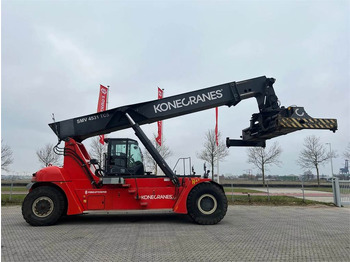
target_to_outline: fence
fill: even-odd
[[[339,207],[347,205],[350,205],[350,180],[340,180],[337,178],[333,178],[332,180],[332,184],[334,200],[334,204],[338,206]]]
[[[317,183],[312,184],[302,181],[296,181],[292,184],[276,184],[276,181],[270,181],[266,180],[264,187],[255,185],[239,184],[237,183],[225,184],[225,191],[228,196],[228,199],[232,201],[239,200],[245,195],[249,198],[257,198],[254,196],[266,197],[267,202],[280,201],[280,202],[287,201],[289,199],[277,198],[275,197],[290,197],[302,199],[304,203],[309,200],[314,201],[325,203],[333,203],[333,198],[332,185],[331,181],[327,182],[324,182],[322,186],[318,188]],[[295,203],[299,203],[298,201]]]

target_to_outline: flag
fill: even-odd
[[[100,85],[99,99],[98,100],[97,112],[100,112],[105,111],[107,106],[107,102],[108,88],[102,85]],[[104,135],[99,135],[100,139],[99,142],[104,145]]]
[[[157,123],[158,127],[158,136],[156,137],[156,141],[159,145],[160,147],[162,144],[162,121],[158,121]],[[163,90],[158,87],[158,99],[162,99],[163,97]]]
[[[215,134],[216,146],[220,145],[219,144],[218,141],[218,108],[217,106],[215,110],[216,112],[216,121],[215,130]]]

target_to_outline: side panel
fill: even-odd
[[[64,193],[66,197],[68,206],[67,209],[67,215],[69,215],[82,214],[84,210],[83,206],[74,192],[73,187],[74,187],[72,183],[70,182],[66,183],[62,182],[56,183],[58,182],[54,183],[54,184],[61,188]]]
[[[188,213],[187,206],[187,197],[190,192],[193,188],[194,187],[200,183],[208,183],[213,182],[209,179],[197,178],[188,178],[185,180],[184,187],[184,188],[178,198],[173,209],[174,212],[177,213],[186,214]]]
[[[102,205],[104,205],[103,210],[107,211],[124,210],[146,210],[173,209],[176,201],[179,195],[182,191],[182,187],[176,189],[168,177],[144,178],[125,178],[125,184],[121,185],[104,185],[100,188],[76,188],[74,191],[84,211],[95,210],[102,210]]]
[[[104,210],[105,208],[105,197],[103,196],[89,196],[87,202],[88,204],[87,208],[90,210]]]

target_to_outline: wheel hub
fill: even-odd
[[[39,197],[34,201],[32,206],[32,210],[35,215],[39,217],[45,217],[49,216],[52,212],[54,208],[54,204],[52,200],[48,197]]]
[[[217,208],[217,201],[215,197],[213,195],[209,194],[203,194],[198,200],[197,205],[200,212],[206,215],[210,215],[210,214],[214,213]]]

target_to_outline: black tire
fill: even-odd
[[[211,225],[216,224],[221,221],[224,217],[227,211],[227,200],[226,196],[221,188],[217,185],[210,183],[201,183],[194,187],[190,192],[187,199],[187,208],[189,216],[193,219],[196,223],[204,225]]]
[[[62,215],[66,207],[65,198],[63,194],[57,189],[53,187],[47,186],[43,186],[35,189],[28,194],[25,198],[22,205],[22,214],[27,223],[33,226],[47,226],[55,224]]]

